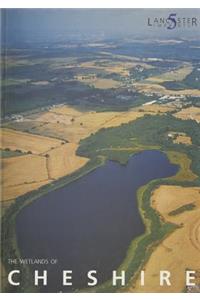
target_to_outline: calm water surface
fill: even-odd
[[[136,192],[138,188],[153,179],[166,177],[174,175],[177,171],[178,167],[170,163],[165,155],[158,151],[154,150],[152,151],[144,151],[131,157],[128,162],[127,165],[123,166],[116,162],[108,161],[104,166],[100,167],[88,174],[60,189],[51,192],[35,201],[30,205],[24,208],[18,215],[16,221],[16,230],[18,243],[22,256],[28,258],[58,258],[58,264],[54,265],[47,265],[35,268],[41,270],[45,269],[48,270],[48,287],[41,288],[41,291],[53,292],[62,291],[70,291],[74,289],[86,287],[87,281],[86,275],[89,270],[97,270],[99,283],[103,282],[111,277],[112,271],[116,269],[124,259],[131,240],[144,232],[144,226],[138,210],[136,198]],[[73,270],[73,289],[70,287],[62,288],[62,270]]]

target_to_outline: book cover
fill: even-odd
[[[23,293],[28,292],[38,293],[105,292],[115,293],[122,292],[138,293],[159,292],[200,292],[200,86],[200,9],[174,9],[1,9],[1,16],[1,173],[1,292]]]

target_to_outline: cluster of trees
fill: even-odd
[[[197,65],[193,71],[188,75],[187,74],[186,78],[181,81],[168,81],[161,84],[166,87],[168,89],[178,90],[191,88],[194,89],[199,89],[200,85],[200,78],[199,65]]]
[[[101,154],[107,156],[108,153],[116,153],[116,148],[133,148],[141,145],[146,146],[158,146],[165,150],[172,150],[186,153],[192,159],[192,168],[194,169],[195,173],[200,175],[200,166],[199,162],[200,152],[200,126],[195,120],[184,120],[178,119],[168,114],[164,115],[158,115],[154,116],[150,115],[145,116],[127,124],[121,125],[123,126],[104,129],[104,128],[87,138],[81,141],[80,146],[77,151],[78,155],[94,158]],[[172,140],[168,137],[168,133],[172,131],[179,132],[183,132],[192,138],[192,145],[174,144]],[[122,151],[118,151],[117,155],[120,161],[120,156],[124,155]],[[111,150],[115,147],[114,151]],[[121,158],[124,160],[124,157]]]

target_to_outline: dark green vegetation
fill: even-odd
[[[158,43],[150,42],[144,45],[138,41],[133,43],[124,43],[112,49],[109,48],[102,51],[98,48],[73,44],[72,48],[67,48],[61,44],[57,45],[43,45],[43,43],[29,47],[24,47],[13,49],[7,49],[6,53],[2,53],[3,60],[2,69],[2,116],[25,112],[31,110],[42,108],[55,104],[64,103],[77,106],[81,109],[101,111],[111,110],[122,111],[155,99],[126,88],[109,89],[105,90],[95,88],[76,80],[76,76],[81,74],[86,75],[90,73],[94,73],[100,78],[110,78],[121,81],[124,85],[130,80],[140,81],[150,76],[155,76],[177,68],[181,66],[182,62],[176,59],[177,53],[182,55],[182,60],[190,51],[195,59],[199,57],[199,53],[198,49],[192,49],[188,52],[188,46],[187,42],[171,46],[167,44],[163,45]],[[100,66],[107,60],[111,63],[127,61],[125,62],[131,62],[128,57],[116,57],[112,55],[116,53],[144,58],[149,57],[162,57],[162,60],[148,60],[144,61],[155,68],[150,69],[145,69],[141,66],[139,60],[137,66],[131,70],[130,78],[127,79],[116,73],[111,74],[102,69],[96,69]],[[198,88],[200,82],[196,79],[199,75],[199,65],[195,62],[195,69],[185,80],[180,83],[174,82],[167,82],[162,84],[181,85],[184,89],[183,83],[189,85],[187,86]],[[80,63],[96,60],[96,68],[80,67]]]
[[[11,151],[9,148],[4,150],[0,149],[0,157],[4,158],[9,157],[20,156],[24,154],[21,150]]]
[[[145,69],[139,66],[137,67],[135,69],[135,67],[131,69],[130,74],[131,74],[131,78],[135,80],[135,81],[139,81],[145,79],[149,77],[158,75],[162,73],[162,71],[156,68],[157,69]]]
[[[193,106],[200,107],[200,102],[198,97],[187,97],[187,100],[190,101],[191,105]],[[190,106],[189,104],[188,106]],[[187,105],[186,106],[187,108]]]
[[[149,40],[144,45],[144,41],[138,39],[137,41],[123,41],[123,43],[114,48],[109,50],[111,52],[115,54],[126,55],[134,56],[144,58],[160,58],[165,60],[169,60],[174,59],[178,64],[178,61],[189,61],[196,63],[200,58],[199,44],[199,40],[189,41],[180,41],[180,43],[163,43],[159,41]],[[156,61],[156,63],[162,63],[162,61]],[[177,59],[178,56],[178,60]]]
[[[186,211],[188,211],[192,210],[196,207],[194,203],[189,203],[191,204],[187,204],[180,207],[168,213],[170,214],[167,215],[171,216],[175,216],[182,213]]]
[[[200,64],[196,64],[194,70],[190,73],[192,74],[187,75],[186,78],[181,81],[173,81],[163,82],[162,85],[168,89],[176,90],[187,89],[199,89],[200,87]]]
[[[129,123],[116,128],[101,129],[99,132],[81,141],[80,146],[77,152],[80,155],[92,158],[94,158],[101,154],[102,155],[106,155],[110,159],[123,159],[124,155],[120,148],[129,150],[140,147],[140,145],[148,146],[158,146],[164,150],[171,150],[186,153],[192,160],[192,166],[196,174],[200,175],[200,167],[199,163],[200,153],[200,125],[192,120],[180,120],[168,114],[161,116],[152,116],[148,115]],[[172,131],[183,132],[192,138],[192,145],[174,144],[172,140],[168,136],[168,132]]]
[[[128,108],[133,107],[152,100],[151,97],[146,96],[134,91],[128,91],[122,88],[105,90],[92,87],[76,80],[76,76],[81,74],[86,75],[89,73],[94,73],[101,78],[109,78],[121,80],[120,75],[107,73],[102,69],[79,67],[80,63],[98,59],[109,59],[110,63],[115,62],[111,55],[100,53],[96,50],[91,51],[88,47],[82,51],[77,45],[77,48],[71,50],[62,48],[58,49],[18,49],[8,50],[4,58],[2,70],[2,117],[46,107],[52,105],[63,103],[79,107],[79,109],[94,109],[98,111],[114,110],[119,111],[127,110]]]
[[[143,80],[149,77],[158,76],[162,74],[180,67],[181,64],[173,61],[174,62],[162,61],[151,61],[149,64],[155,68],[146,69],[139,65],[135,67],[130,70],[131,78],[137,81]]]
[[[73,80],[64,82],[64,81],[49,81],[49,83],[45,85],[34,85],[30,82],[17,84],[2,88],[2,110],[3,116],[15,113],[20,113],[38,108],[46,107],[50,105],[63,103],[72,105],[84,110],[94,109],[97,111],[109,111],[107,110],[123,111],[152,100],[152,98],[136,92],[127,92],[127,90],[121,89],[112,89],[104,90],[93,88],[82,83]]]

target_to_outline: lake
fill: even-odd
[[[32,258],[43,258],[48,259],[55,258],[59,260],[56,265],[33,266],[39,270],[48,269],[48,287],[41,287],[41,291],[52,292],[65,291],[73,291],[74,289],[86,287],[87,279],[86,275],[89,270],[98,270],[98,282],[101,283],[111,278],[112,271],[117,269],[125,257],[129,245],[132,240],[143,233],[145,229],[138,208],[136,197],[136,193],[138,188],[153,179],[168,177],[174,175],[178,170],[178,166],[170,163],[166,155],[159,151],[155,150],[148,150],[131,156],[127,164],[123,165],[113,161],[108,161],[102,166],[64,187],[51,192],[40,198],[21,210],[16,219],[16,232],[18,245],[21,252],[21,257]],[[62,270],[73,270],[73,287],[62,287]]]

